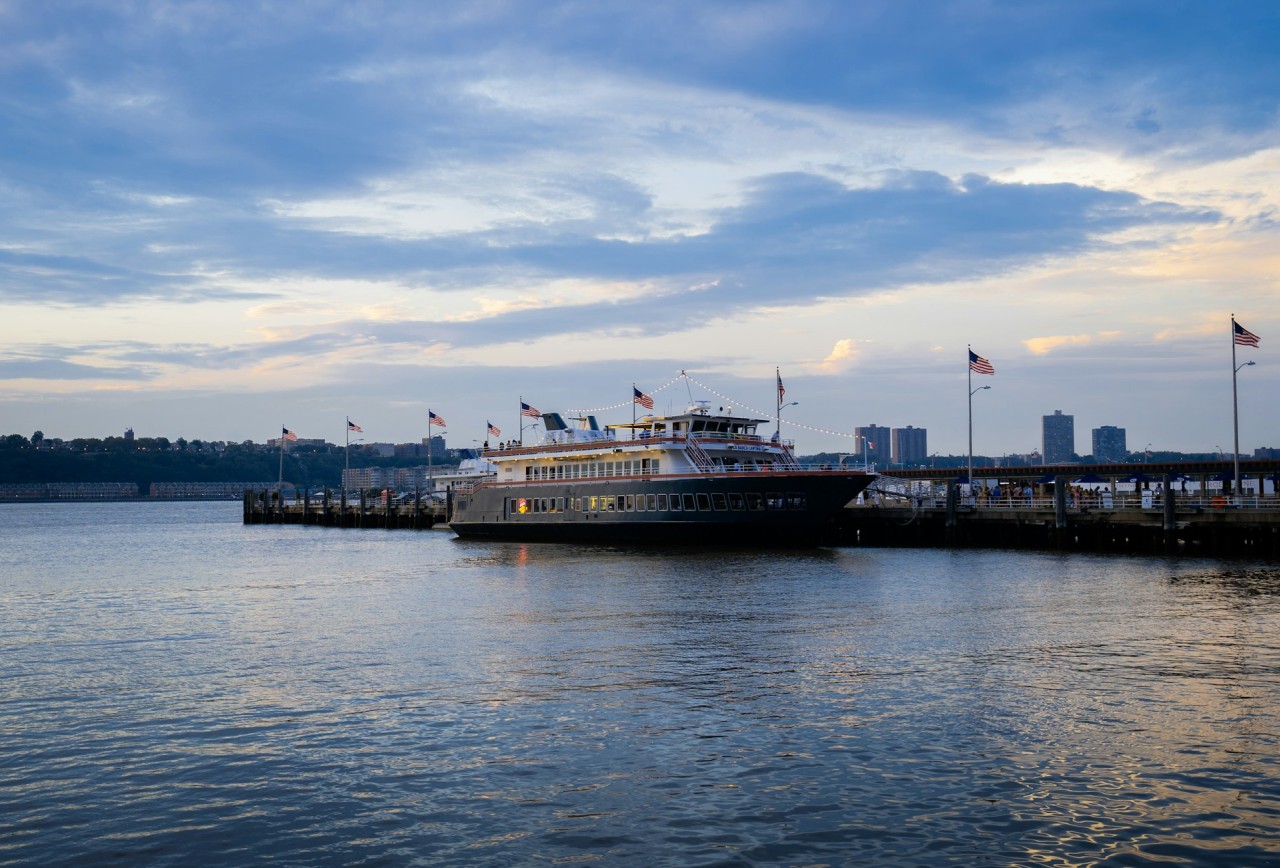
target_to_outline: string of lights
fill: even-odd
[[[773,419],[773,414],[748,405],[722,393],[691,376],[685,370],[658,387],[645,392],[651,396],[668,389],[682,380],[686,380],[691,383],[725,401],[731,406],[739,407],[757,415]],[[855,439],[858,435],[814,426],[783,419],[783,423],[793,428],[843,438]],[[590,409],[575,409],[570,412],[582,415],[602,413],[626,407],[635,402],[632,400]]]
[[[772,418],[774,415],[737,401],[715,390],[682,371],[677,380],[682,377],[687,379],[692,383],[726,401],[733,406],[738,406],[758,415]],[[783,419],[783,423],[795,428],[835,436],[854,439],[857,435],[802,424]]]
[[[589,409],[575,409],[570,412],[583,415],[595,414],[626,407],[634,403],[634,399],[622,402],[612,405]],[[668,388],[678,382],[686,376],[683,371],[663,385],[651,390],[644,393],[651,396]]]

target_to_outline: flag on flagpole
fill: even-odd
[[[298,436],[286,427],[282,429],[282,440],[289,442],[297,442]]]
[[[1246,329],[1237,322],[1233,321],[1234,344],[1255,347],[1259,347],[1260,338]]]
[[[442,427],[446,427],[446,423],[445,419],[432,411],[429,411],[429,425],[436,425]]]
[[[633,402],[649,410],[654,410],[654,403],[653,399],[633,386],[634,397]]]
[[[521,404],[521,415],[534,418],[540,418],[541,414],[537,409],[522,401]]]
[[[347,421],[347,427],[348,431],[362,433],[363,430],[362,427],[353,422],[348,418]]]
[[[780,377],[780,373],[776,372],[777,380],[777,394],[779,403],[782,401],[785,395],[785,388]]]
[[[501,437],[501,430],[491,422],[487,422],[487,428],[488,434],[494,437]]]
[[[990,362],[986,359],[969,350],[969,369],[975,373],[993,375],[994,373],[994,368]]]

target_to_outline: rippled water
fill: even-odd
[[[240,526],[238,504],[63,504],[0,506],[0,863],[297,864],[526,864],[590,862],[645,865],[848,864],[1175,864],[1280,864],[1280,568],[1211,562],[1003,552],[837,549],[764,553],[456,542],[449,533]]]

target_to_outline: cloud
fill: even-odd
[[[142,381],[154,378],[154,371],[139,367],[98,366],[73,362],[55,358],[2,358],[0,362],[0,381],[29,379],[50,381],[69,380],[111,380]]]
[[[1041,337],[1027,339],[1022,342],[1033,354],[1044,355],[1064,346],[1087,344],[1092,341],[1092,336],[1087,334],[1079,335],[1065,335]]]
[[[844,369],[851,363],[856,360],[859,352],[854,340],[846,338],[837,341],[828,355],[821,363],[811,366],[812,370],[828,373],[833,373]]]

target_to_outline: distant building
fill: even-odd
[[[132,428],[127,428],[123,435],[126,442],[133,442],[135,439],[135,434]]]
[[[1118,463],[1127,460],[1128,456],[1126,441],[1126,429],[1113,426],[1103,426],[1092,430],[1092,453],[1096,462],[1101,463]]]
[[[892,461],[896,464],[904,466],[921,465],[925,463],[928,454],[927,443],[927,430],[922,428],[918,429],[909,425],[905,428],[894,428],[891,432]]]
[[[294,441],[288,441],[288,449],[308,448],[315,449],[320,449],[328,446],[327,441],[322,438],[299,438]],[[279,449],[283,441],[282,438],[272,438],[267,441],[267,446],[273,449]]]
[[[1271,447],[1255,448],[1253,457],[1256,459],[1268,459],[1273,460],[1280,459],[1280,449]]]
[[[885,464],[891,460],[891,432],[889,428],[873,425],[855,428],[855,447],[859,457],[866,455],[867,462]]]
[[[429,438],[422,438],[422,444],[425,450],[424,455],[428,455],[433,462],[443,462],[448,460],[448,450],[443,436],[439,435],[434,435]]]
[[[400,491],[430,490],[435,484],[430,482],[432,475],[447,472],[446,468],[441,467],[429,468],[424,465],[406,468],[400,467],[369,467],[345,469],[342,474],[343,486],[348,491],[389,488]]]
[[[1053,415],[1043,417],[1042,436],[1042,444],[1043,464],[1048,465],[1072,462],[1075,450],[1074,431],[1074,416],[1063,414],[1061,410],[1055,410]]]

